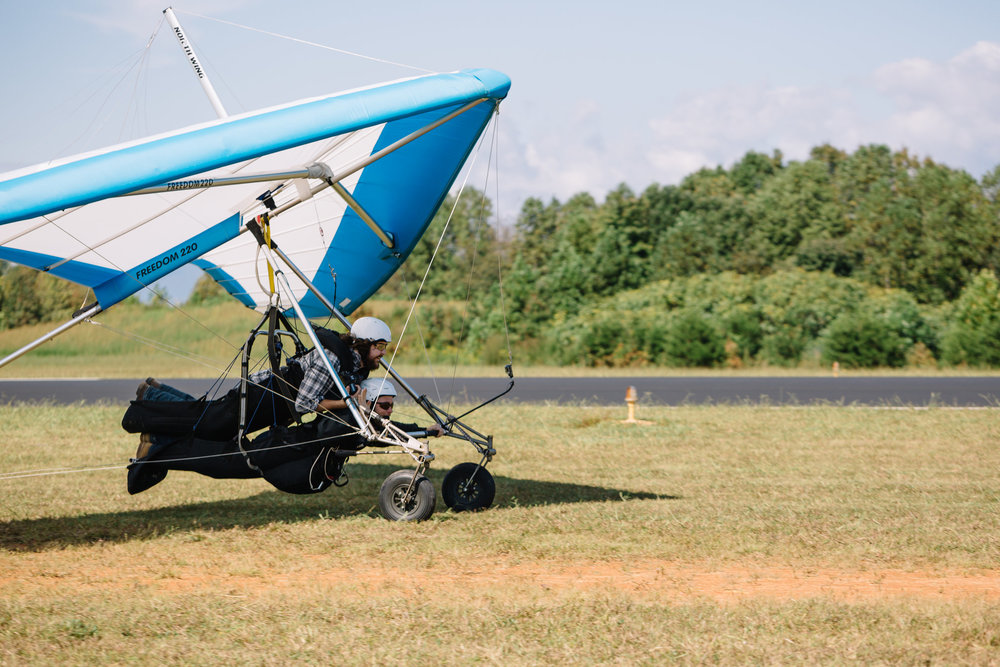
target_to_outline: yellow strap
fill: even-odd
[[[269,217],[266,213],[258,216],[258,221],[262,228],[264,233],[264,237],[268,248],[271,248],[271,241],[269,219]],[[275,291],[274,269],[269,260],[267,262],[270,293],[274,295]]]

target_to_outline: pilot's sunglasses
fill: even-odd
[[[384,341],[380,341],[373,344],[373,346],[377,349],[382,351],[386,350],[388,344]]]

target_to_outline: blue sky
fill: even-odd
[[[512,220],[526,196],[564,199],[586,190],[599,200],[622,181],[639,192],[651,183],[674,183],[701,166],[731,165],[747,151],[782,151],[787,160],[806,158],[810,147],[826,142],[849,151],[865,143],[884,143],[980,176],[1000,161],[1000,3],[975,0],[953,2],[844,0],[835,3],[637,0],[554,2],[512,0],[500,3],[453,1],[347,3],[334,0],[204,0],[173,6],[231,113],[413,74],[416,70],[362,59],[209,20],[214,18],[436,72],[484,66],[506,72],[514,83],[500,114],[499,203],[502,218]],[[167,4],[150,0],[56,1],[17,3],[4,2],[0,30],[6,62],[0,73],[6,100],[0,107],[0,171],[212,118],[213,113],[165,24],[149,49],[144,49]],[[142,68],[125,70],[145,53]]]

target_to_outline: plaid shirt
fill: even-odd
[[[328,371],[317,349],[313,349],[298,361],[304,373],[303,379],[299,387],[296,399],[295,408],[298,413],[302,414],[315,411],[320,401],[327,398],[327,394],[332,393],[331,398],[341,398]],[[363,371],[361,358],[358,352],[352,349],[351,353],[353,357],[354,367],[346,370],[340,367],[340,359],[333,353],[326,349],[326,353],[334,369],[338,374],[345,386],[358,383],[363,379]]]

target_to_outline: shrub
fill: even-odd
[[[761,349],[763,334],[760,313],[755,309],[746,307],[734,310],[724,317],[723,322],[727,334],[736,348],[734,352],[742,361],[746,362],[757,356]]]
[[[842,367],[849,368],[901,367],[905,364],[908,347],[905,340],[884,321],[866,313],[844,313],[831,323],[822,337],[822,358],[825,363],[839,362]]]
[[[977,275],[963,291],[955,306],[953,319],[945,333],[942,342],[942,358],[946,363],[958,365],[981,366],[1000,366],[1000,283],[991,271],[985,270]]]
[[[725,360],[725,338],[708,322],[706,317],[698,312],[689,310],[676,317],[667,331],[665,346],[668,362],[674,365],[690,367],[711,367],[719,364]]]
[[[232,298],[223,287],[206,273],[197,280],[187,301],[188,305],[207,305],[217,303],[226,302]]]
[[[809,339],[801,327],[790,325],[783,325],[763,337],[759,356],[766,363],[778,366],[795,366],[800,361],[808,343]]]
[[[28,267],[12,265],[0,272],[0,328],[11,328],[38,323],[67,319],[77,309],[82,307],[90,295],[89,289]]]

